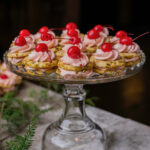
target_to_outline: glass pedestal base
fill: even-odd
[[[42,150],[105,150],[105,136],[103,130],[89,119],[86,114],[85,109],[85,92],[83,89],[83,85],[76,85],[72,84],[74,85],[66,85],[65,92],[64,90],[65,106],[64,112],[63,114],[59,121],[53,123],[49,126],[45,132],[43,139],[43,145]]]
[[[56,122],[50,125],[47,129],[44,136],[43,141],[43,146],[42,150],[105,150],[105,137],[102,129],[98,127],[98,126],[91,122],[90,126],[86,127],[88,126],[85,124],[80,120],[77,121],[75,115],[73,118],[76,120],[67,120],[63,122],[63,126],[67,127],[71,130],[69,131],[59,127],[59,122]],[[76,122],[76,124],[73,123]]]

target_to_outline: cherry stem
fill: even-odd
[[[113,26],[109,25],[105,25],[102,27],[107,27],[107,28],[112,30],[113,32],[114,30]]]
[[[51,30],[65,30],[67,28],[50,28],[52,29],[48,29]]]
[[[133,41],[134,41],[141,37],[150,33],[150,32],[146,32],[134,38]]]

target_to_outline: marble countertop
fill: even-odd
[[[108,149],[111,150],[150,150],[150,127],[147,126],[134,121],[126,118],[121,117],[111,113],[94,107],[88,106],[87,105],[86,110],[88,115],[92,120],[103,128],[106,134],[107,138]],[[41,116],[40,121],[37,127],[35,136],[34,136],[32,145],[29,150],[41,150],[42,140],[41,141],[44,132],[47,126],[52,122],[58,119],[62,111],[63,110],[57,108]],[[32,88],[36,90],[40,90],[43,89],[43,88],[34,84],[29,82],[25,82],[24,86],[19,93],[18,96],[23,98],[26,99],[28,95],[27,93],[28,93],[29,88]],[[62,105],[63,103],[63,99],[62,95],[56,93],[49,90],[49,94],[54,100],[55,98],[55,102],[51,102],[52,105],[57,106],[57,104]]]

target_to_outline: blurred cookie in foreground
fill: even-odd
[[[5,63],[1,63],[3,64],[0,64],[0,95],[4,95],[2,94],[12,91],[16,90],[15,89],[16,85],[21,84],[22,80],[23,79],[19,76],[15,74],[8,70],[7,65]]]

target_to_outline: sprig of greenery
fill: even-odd
[[[3,107],[3,109],[1,117],[4,120],[6,120],[6,124],[2,124],[1,126],[4,126],[8,128],[8,130],[9,134],[14,135],[18,132],[17,131],[23,130],[29,123],[29,120],[33,119],[31,118],[39,117],[40,115],[53,109],[53,108],[50,107],[45,109],[40,110],[40,109],[37,104],[34,103],[34,101],[25,101],[21,99],[16,97],[16,93],[14,92],[10,92],[6,94],[1,98],[0,99],[0,109],[1,111]],[[48,94],[46,90],[43,90],[38,93],[34,93],[37,95],[41,95],[40,96],[43,100],[48,99]]]
[[[95,106],[95,101],[98,100],[98,97],[90,97],[92,98],[87,98],[85,102],[86,102],[86,104],[93,106]]]
[[[29,97],[30,97],[37,100],[38,102],[42,103],[47,101],[51,98],[48,96],[48,90],[46,89],[40,90],[42,91],[37,91],[34,89],[30,89],[29,92]]]
[[[24,101],[21,99],[16,97],[15,98],[16,94],[15,92],[10,92],[6,94],[0,99],[0,110],[2,106],[2,104],[5,104],[4,107],[1,118],[5,120],[8,122],[4,125],[8,127],[9,134],[10,133],[15,135],[14,128],[19,130],[24,126],[22,125],[26,125],[31,118],[33,118],[39,114],[40,110],[34,102],[30,101]]]
[[[36,127],[37,119],[34,119],[28,126],[23,136],[21,136],[17,135],[15,139],[8,142],[6,142],[6,146],[7,144],[6,149],[9,150],[28,150],[31,145],[33,135],[34,137]]]
[[[16,97],[16,93],[15,92],[11,92],[6,94],[0,99],[0,109],[2,112],[2,116],[1,116],[3,120],[6,120],[6,124],[1,125],[6,127],[8,127],[8,131],[11,135],[16,137],[15,140],[10,140],[12,141],[7,142],[7,150],[28,150],[28,149],[31,144],[31,139],[34,134],[34,127],[35,121],[30,122],[31,119],[34,118],[38,119],[38,117],[42,114],[47,112],[53,109],[52,107],[40,110],[40,109],[34,102],[30,101],[24,101],[21,99]],[[47,100],[49,99],[48,94],[48,90],[42,90],[39,92],[38,93],[33,90],[30,90],[29,95],[34,98],[38,95],[40,99]],[[22,131],[27,127],[25,126],[29,125],[24,135],[25,136],[20,136],[19,137],[18,132]],[[0,142],[4,141],[7,137],[4,137]],[[2,148],[0,144],[0,149]]]

